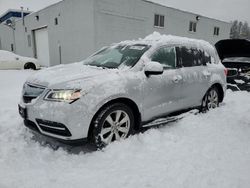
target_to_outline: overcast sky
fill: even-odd
[[[168,6],[184,10],[193,12],[199,14],[210,17],[226,21],[229,21],[237,19],[239,20],[246,21],[250,24],[250,0],[153,0],[156,2],[164,4]],[[61,0],[0,0],[0,15],[9,9],[16,9],[22,6],[31,10],[34,11],[41,9],[53,3],[60,1]]]

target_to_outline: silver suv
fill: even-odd
[[[226,88],[226,69],[221,63],[214,47],[204,41],[178,37],[154,34],[141,40],[121,42],[102,49],[82,62],[66,65],[62,65],[42,70],[30,77],[23,86],[22,98],[19,107],[19,113],[24,119],[24,124],[29,128],[43,135],[55,138],[65,142],[81,141],[87,139],[92,142],[98,147],[102,147],[116,140],[124,139],[150,122],[158,118],[180,110],[198,107],[202,112],[218,106],[223,100]]]

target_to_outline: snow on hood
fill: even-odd
[[[27,82],[47,87],[52,87],[63,83],[76,81],[81,79],[87,79],[91,78],[105,74],[111,74],[109,73],[116,71],[114,70],[108,69],[104,69],[99,67],[87,66],[82,64],[84,63],[80,62],[79,63],[75,63],[66,65],[61,65],[48,68],[41,70],[31,76],[27,79]]]

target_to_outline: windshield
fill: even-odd
[[[149,46],[145,45],[138,44],[136,45],[119,45],[108,47],[98,52],[92,56],[86,59],[83,63],[85,65],[95,66],[99,67],[110,68],[117,68],[122,65],[124,66],[133,67],[138,61],[141,57],[149,48]]]

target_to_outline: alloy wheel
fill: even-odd
[[[107,115],[107,116],[103,122],[101,131],[99,135],[101,138],[102,142],[106,144],[107,145],[114,141],[124,139],[128,136],[130,128],[131,121],[129,116],[125,111],[121,110],[116,110]]]
[[[217,107],[218,107],[219,102],[219,98],[218,93],[215,89],[211,89],[208,94],[207,97],[207,108],[209,109],[213,109]]]

